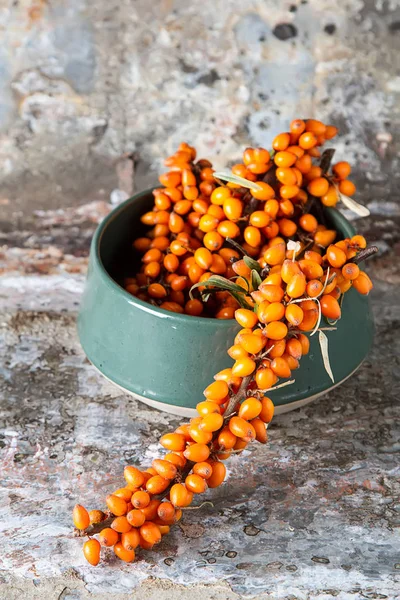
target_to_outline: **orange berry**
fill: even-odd
[[[124,477],[126,481],[133,490],[142,486],[145,480],[145,476],[140,470],[135,467],[131,466],[126,466],[124,469]]]
[[[210,478],[212,474],[212,469],[211,465],[207,462],[203,462],[199,463],[196,463],[193,467],[193,473],[200,476],[201,477],[206,480]]]
[[[178,303],[174,302],[170,301],[172,302],[163,302],[160,306],[161,309],[167,310],[171,312],[179,313],[183,313],[184,311],[182,307]]]
[[[200,423],[196,424],[192,421],[189,427],[189,430],[192,440],[200,444],[207,444],[211,442],[212,438],[212,433],[200,429]],[[200,420],[201,422],[201,417]]]
[[[261,401],[255,398],[248,398],[242,402],[239,409],[238,416],[246,421],[250,421],[258,417],[262,409]]]
[[[330,295],[323,295],[320,300],[322,314],[326,317],[333,320],[339,319],[341,315],[341,311],[340,306],[337,300]]]
[[[113,529],[109,527],[107,527],[102,530],[99,535],[99,541],[101,545],[108,547],[112,546],[116,543],[118,542],[119,538],[118,532]]]
[[[316,279],[312,279],[307,283],[306,290],[306,294],[311,297],[317,297],[322,292],[323,286],[322,282]]]
[[[251,440],[255,439],[255,431],[252,425],[247,421],[241,417],[233,416],[229,421],[228,425],[231,432],[234,435],[247,441],[251,441]]]
[[[301,360],[300,359],[303,353],[302,348],[301,342],[297,339],[296,338],[292,338],[287,341],[286,346],[286,352],[291,356],[297,360]]]
[[[200,300],[196,299],[191,299],[186,302],[185,307],[185,313],[192,316],[200,316],[202,313],[204,308],[203,304]]]
[[[222,246],[224,241],[223,237],[217,232],[215,231],[211,231],[207,233],[206,233],[203,239],[203,243],[206,248],[211,251],[218,251]]]
[[[288,329],[285,323],[279,321],[275,321],[267,324],[264,331],[267,337],[273,340],[280,340],[286,337],[287,333],[288,333]]]
[[[154,523],[150,521],[146,521],[140,528],[140,534],[143,539],[148,543],[154,545],[161,541],[161,534],[158,526]]]
[[[269,350],[268,358],[274,358],[283,355],[285,351],[286,347],[286,340],[282,339],[284,340],[277,340],[279,341],[272,340],[268,340],[267,347]]]
[[[194,493],[202,493],[206,491],[208,486],[206,482],[200,475],[196,474],[189,474],[185,480],[185,484],[188,490]]]
[[[160,440],[160,444],[165,448],[174,452],[180,452],[184,450],[186,446],[186,440],[184,435],[180,434],[173,433],[169,433],[162,436]]]
[[[290,125],[290,129],[291,133],[298,135],[299,135],[305,131],[306,126],[304,121],[300,119],[296,119],[292,121]]]
[[[219,221],[215,216],[208,214],[204,214],[200,219],[198,226],[200,230],[206,233],[209,232],[213,231],[218,227]]]
[[[347,258],[346,253],[341,249],[335,245],[330,245],[327,249],[326,255],[329,262],[332,267],[338,268],[342,267],[346,262]]]
[[[208,487],[213,488],[218,487],[224,481],[226,474],[226,468],[223,463],[218,461],[219,462],[211,462],[212,469],[212,473],[211,477],[207,481]]]
[[[274,159],[274,161],[277,166],[285,168],[290,167],[297,161],[297,159],[296,155],[290,152],[284,151],[279,151],[275,154]]]
[[[93,510],[89,511],[90,524],[96,524],[102,522],[105,518],[105,514],[100,510]]]
[[[227,218],[231,221],[237,221],[241,217],[243,209],[243,204],[238,198],[232,197],[228,197],[230,198],[225,199],[223,205],[223,210]]]
[[[224,399],[228,395],[229,391],[228,384],[224,381],[218,380],[220,381],[215,381],[208,386],[203,392],[207,400],[218,402]]]
[[[126,517],[129,523],[134,527],[139,527],[143,524],[145,520],[145,516],[142,511],[137,509],[134,509],[128,512]]]
[[[291,374],[291,371],[287,362],[283,357],[277,357],[271,361],[270,369],[280,378],[289,378]]]
[[[84,543],[83,548],[83,552],[86,559],[92,566],[97,566],[100,560],[100,553],[101,547],[99,542],[96,539],[92,538]]]
[[[185,507],[190,497],[187,488],[181,483],[177,483],[179,484],[175,484],[171,487],[170,494],[170,500],[174,507]]]
[[[212,401],[207,400],[201,402],[197,404],[196,408],[198,413],[202,416],[203,416],[214,413],[220,413],[220,407],[217,403]]]
[[[254,427],[256,434],[256,440],[261,443],[266,443],[268,438],[267,432],[265,424],[261,419],[257,418],[256,418],[251,421],[251,425]]]
[[[323,205],[329,207],[335,207],[338,201],[338,194],[336,189],[334,186],[330,185],[327,192],[321,197],[321,201]]]
[[[250,216],[250,217],[249,221],[251,225],[258,228],[262,228],[267,226],[270,222],[270,216],[264,211],[260,210],[258,211],[254,211]]]
[[[172,522],[175,520],[175,515],[176,511],[174,506],[171,502],[167,501],[165,501],[160,504],[157,510],[158,517],[163,521],[167,521]]]
[[[355,279],[359,276],[360,272],[360,270],[357,264],[353,263],[346,263],[342,268],[342,273],[343,277],[347,280],[351,280],[351,281]]]
[[[286,308],[285,313],[285,317],[288,322],[293,326],[296,327],[302,322],[304,315],[302,308],[297,304],[289,304]]]
[[[315,233],[314,238],[315,243],[320,246],[325,247],[329,246],[335,240],[337,233],[336,231],[332,230],[320,230]]]
[[[301,274],[295,274],[292,278],[288,284],[286,289],[286,293],[292,298],[297,298],[301,297],[304,293],[306,289],[306,278]]]
[[[280,193],[281,197],[287,199],[294,198],[299,192],[299,187],[296,185],[282,185],[280,189]]]
[[[321,197],[327,194],[329,187],[329,182],[323,177],[317,177],[311,181],[308,185],[307,189],[310,194],[317,197]]]
[[[320,264],[312,260],[303,259],[299,261],[299,265],[303,274],[304,274],[307,279],[320,279],[323,275],[323,270]]]
[[[356,187],[352,181],[345,179],[340,181],[339,186],[339,191],[343,194],[347,196],[353,196],[356,191]]]
[[[299,222],[300,226],[307,232],[311,232],[315,231],[318,225],[318,221],[317,220],[313,215],[309,214],[305,214],[300,217]]]
[[[86,529],[90,524],[90,519],[88,511],[81,505],[78,504],[74,506],[72,518],[73,516],[73,521],[74,525],[77,529],[82,530]]]
[[[177,467],[179,468],[183,468],[186,464],[186,460],[182,455],[171,452],[172,453],[167,453],[164,457],[164,459],[173,464]]]
[[[272,143],[272,146],[275,151],[282,151],[286,150],[290,143],[290,134],[288,133],[281,133],[275,137]]]
[[[213,204],[222,206],[225,200],[231,197],[232,193],[230,189],[222,186],[214,189],[211,195],[211,203]]]
[[[257,227],[253,226],[250,225],[245,228],[244,233],[244,238],[247,244],[248,244],[252,247],[256,248],[257,247],[261,244],[261,235],[260,231]]]
[[[156,495],[161,493],[166,490],[169,485],[170,481],[173,477],[168,478],[168,479],[160,475],[155,475],[149,479],[146,483],[146,490],[151,494]],[[167,461],[159,461],[162,462],[166,462],[170,468],[174,466]],[[137,508],[142,508],[141,506],[137,506]]]
[[[143,491],[139,490],[133,493],[131,501],[133,506],[138,509],[145,508],[150,502],[150,494],[145,491]],[[153,478],[151,478],[148,481],[149,481]],[[146,488],[147,486],[147,482],[146,483]]]
[[[342,180],[347,179],[351,172],[351,167],[349,163],[345,161],[341,161],[333,165],[332,170],[335,175],[337,178]]]
[[[184,452],[184,456],[190,461],[195,462],[203,462],[208,459],[210,453],[210,449],[206,444],[200,443],[194,443],[186,448]]]
[[[245,377],[251,374],[255,369],[256,365],[255,361],[248,357],[245,357],[240,359],[235,362],[232,368],[232,375],[240,377]]]
[[[279,303],[282,299],[284,295],[283,289],[278,285],[267,283],[262,283],[259,288],[264,298],[269,302],[273,303],[277,302]]]
[[[291,237],[295,234],[297,230],[297,226],[295,222],[289,219],[284,218],[279,220],[278,219],[279,232],[286,237]]]
[[[245,334],[241,336],[240,345],[243,347],[245,351],[251,354],[257,354],[261,351],[265,344],[265,340],[261,337],[257,335],[253,334]]]
[[[369,277],[365,272],[361,271],[358,277],[352,282],[354,287],[360,294],[364,295],[368,295],[371,290],[373,286],[373,285]]]
[[[126,487],[124,488],[120,488],[117,490],[113,492],[113,495],[123,498],[126,502],[129,502],[131,500],[132,494],[133,493],[132,490]]]
[[[269,247],[264,253],[263,257],[267,264],[273,266],[282,264],[285,259],[286,252],[286,248],[284,243],[279,243],[279,244]]]
[[[297,334],[297,338],[300,342],[302,346],[302,354],[304,355],[308,354],[310,345],[309,339],[306,335],[302,334]]]
[[[334,126],[330,125],[328,125],[326,126],[325,135],[324,133],[326,140],[329,140],[336,136],[338,132],[338,128]]]
[[[135,559],[135,551],[133,550],[128,550],[123,546],[121,542],[119,542],[114,545],[114,552],[117,557],[125,562],[133,562]]]
[[[235,318],[238,323],[243,327],[252,329],[258,322],[257,314],[250,310],[241,308],[235,311]]]
[[[273,188],[267,183],[261,181],[257,181],[257,185],[260,189],[259,190],[255,190],[251,189],[250,192],[253,197],[259,200],[269,200],[275,197],[275,192]]]
[[[278,181],[287,186],[292,186],[297,184],[297,178],[295,172],[292,168],[282,167],[281,168],[277,168],[276,172],[276,176],[278,180]]]
[[[218,436],[217,440],[220,447],[220,448],[228,450],[233,448],[235,444],[237,439],[235,435],[230,431],[229,427],[225,426],[221,431]]]
[[[365,249],[367,245],[366,239],[362,236],[360,235],[356,235],[351,238],[350,242],[352,247],[356,247],[358,249]]]
[[[255,378],[258,389],[265,390],[271,388],[275,384],[276,380],[275,374],[273,372],[270,368],[261,368],[257,370]]]
[[[125,550],[131,551],[136,549],[139,546],[140,538],[139,532],[135,529],[131,529],[129,532],[123,533],[122,532],[121,539],[121,543]]]
[[[298,141],[298,145],[302,148],[306,150],[309,150],[313,148],[317,145],[317,139],[314,133],[312,132],[304,132],[300,137]]]
[[[228,220],[224,220],[219,223],[217,229],[218,233],[224,238],[231,237],[229,238],[234,238],[240,235],[240,230],[237,224],[232,222]]]
[[[129,531],[133,528],[125,516],[119,516],[114,519],[111,524],[111,528],[117,532],[120,533],[124,533]]]
[[[306,126],[305,128],[307,132],[311,132],[315,134],[317,136],[324,135],[326,131],[326,127],[325,124],[320,121],[313,119],[308,119],[305,124]]]
[[[152,520],[156,518],[157,512],[158,507],[160,503],[160,501],[155,499],[152,499],[147,507],[140,509],[143,514],[145,515],[147,521],[148,520]]]
[[[195,251],[194,256],[194,258],[198,266],[202,268],[203,269],[208,270],[212,264],[212,254],[208,249],[204,248],[199,248]]]
[[[272,420],[274,413],[274,405],[271,399],[265,396],[264,396],[261,401],[262,405],[262,409],[260,415],[259,413],[259,417],[264,423],[268,423]]]
[[[204,416],[199,428],[207,432],[213,432],[218,430],[222,427],[223,423],[223,416],[219,413],[215,413]]]
[[[116,516],[121,516],[126,514],[127,510],[127,503],[124,499],[117,496],[111,495],[107,495],[106,502],[107,506],[112,513]]]

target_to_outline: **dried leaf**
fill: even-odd
[[[328,339],[323,331],[319,331],[319,342],[324,366],[326,371],[331,379],[334,384],[335,382],[334,378],[330,364],[328,349]]]
[[[222,172],[214,172],[213,174],[214,178],[236,184],[242,187],[250,189],[254,191],[261,191],[262,188],[254,182],[252,182],[242,177],[233,174],[229,172],[220,171]]]
[[[358,203],[353,199],[347,196],[340,192],[339,188],[335,185],[337,191],[340,199],[347,208],[361,217],[365,217],[370,215],[370,212],[368,208]]]

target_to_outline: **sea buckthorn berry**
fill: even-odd
[[[229,421],[228,425],[231,432],[238,437],[248,442],[255,439],[255,431],[252,425],[247,421],[241,417],[233,416]]]
[[[338,132],[338,128],[334,126],[330,125],[327,125],[326,128],[324,136],[325,136],[326,140],[329,140],[336,136]]]
[[[210,463],[212,467],[212,473],[211,477],[207,480],[207,484],[209,488],[215,488],[222,484],[225,478],[226,474],[226,468],[223,463],[218,461],[214,463],[214,461]]]
[[[139,532],[135,529],[132,529],[128,532],[124,533],[122,533],[121,538],[121,543],[126,550],[131,551],[136,549],[139,545],[140,540],[140,536]]]
[[[261,419],[257,418],[256,418],[251,421],[251,425],[254,427],[256,434],[256,440],[261,443],[266,443],[268,438],[267,432],[265,424]]]
[[[148,225],[155,225],[155,217],[156,213],[152,211],[150,211],[142,215],[141,219],[140,219],[143,224]]]
[[[287,333],[288,333],[288,329],[285,323],[278,321],[274,321],[276,322],[271,322],[267,324],[264,331],[267,337],[273,340],[280,340],[286,337]]]
[[[330,246],[328,245],[332,244],[336,237],[337,233],[336,231],[332,230],[320,230],[315,233],[314,238],[315,243],[320,246],[325,247]]]
[[[356,187],[352,181],[345,179],[340,181],[339,186],[339,191],[343,194],[347,196],[353,196],[356,191]]]
[[[345,161],[341,161],[333,165],[332,170],[334,174],[337,178],[342,180],[347,179],[351,172],[351,167],[349,163]]]
[[[160,273],[161,269],[160,264],[157,262],[151,262],[145,266],[144,272],[146,276],[151,278],[153,279],[157,278]]]
[[[283,357],[277,357],[271,361],[270,369],[280,378],[289,378],[291,374],[291,371],[287,362]]]
[[[188,446],[184,452],[184,456],[190,461],[195,462],[203,462],[207,460],[209,456],[210,452],[209,447],[205,444],[199,443],[195,443],[190,446]]]
[[[322,277],[324,272],[322,267],[319,263],[312,260],[303,259],[299,261],[299,265],[304,276],[308,279],[318,279]]]
[[[240,359],[235,362],[232,368],[232,372],[234,376],[245,377],[250,374],[255,370],[256,364],[250,357],[246,357]]]
[[[170,241],[168,237],[163,235],[159,236],[156,236],[151,243],[151,248],[157,248],[161,251],[165,251],[169,246],[170,245]]]
[[[127,510],[127,502],[122,498],[113,495],[109,495],[106,499],[107,506],[112,513],[116,516],[121,516],[126,514]]]
[[[219,221],[216,217],[209,214],[204,214],[200,219],[198,226],[200,230],[206,233],[209,232],[214,231],[217,227],[219,223]]]
[[[143,524],[145,520],[145,516],[142,511],[137,509],[133,509],[127,513],[126,517],[129,523],[134,527],[139,527]]]
[[[275,192],[273,188],[267,183],[261,181],[257,181],[257,185],[260,189],[257,190],[251,189],[250,192],[253,197],[259,200],[265,200],[267,201],[275,197]]]
[[[311,132],[318,136],[323,135],[324,135],[326,131],[326,127],[325,124],[320,121],[313,119],[308,119],[305,124],[305,128],[307,132]]]
[[[309,131],[307,131],[301,135],[298,141],[298,145],[302,148],[306,150],[309,150],[313,148],[317,145],[317,139],[314,133]]]
[[[129,484],[130,488],[134,489],[138,488],[142,486],[145,480],[145,476],[140,470],[135,467],[131,466],[126,466],[124,469],[124,477],[127,483]]]
[[[133,528],[125,516],[119,516],[114,519],[111,524],[111,528],[117,532],[120,533],[124,533],[129,531]]]
[[[237,224],[232,222],[228,220],[223,220],[225,221],[222,221],[218,224],[217,231],[221,236],[225,238],[229,237],[234,238],[240,235],[240,230]]]
[[[100,554],[101,548],[100,544],[96,539],[92,538],[85,542],[83,546],[83,553],[87,561],[93,566],[97,566],[100,561]]]
[[[168,450],[175,452],[180,452],[184,450],[186,446],[186,440],[184,435],[175,433],[170,433],[162,436],[160,440],[161,445]]]
[[[327,249],[326,255],[330,265],[336,268],[340,268],[346,263],[347,257],[345,252],[335,245],[330,245]]]
[[[213,204],[222,206],[225,200],[231,197],[232,193],[230,189],[226,187],[221,186],[214,189],[211,195],[211,203]]]
[[[249,442],[245,441],[244,439],[238,438],[236,443],[234,449],[236,452],[240,450],[241,451],[246,448]]]
[[[326,317],[333,320],[339,319],[341,315],[341,311],[340,306],[338,302],[335,298],[330,295],[323,295],[320,300],[322,314]]]
[[[211,465],[207,462],[203,462],[199,463],[196,463],[193,468],[193,473],[200,476],[201,477],[206,480],[210,478],[212,474],[212,469]]]
[[[229,392],[229,388],[228,384],[224,381],[219,380],[212,383],[204,390],[204,394],[207,400],[218,402],[222,400],[227,396]]]
[[[296,163],[297,159],[296,155],[290,152],[284,151],[280,151],[276,153],[274,157],[274,161],[277,167],[281,167],[285,168],[290,167]]]
[[[108,547],[112,546],[116,543],[117,543],[119,539],[119,535],[118,532],[113,529],[109,527],[107,527],[102,530],[99,535],[99,541],[101,545]]]
[[[371,290],[373,286],[373,285],[369,277],[365,272],[361,271],[358,277],[352,282],[353,286],[360,294],[364,295],[368,295]]]
[[[203,304],[200,300],[196,299],[191,299],[186,302],[185,307],[185,313],[192,316],[200,316],[202,313],[204,308]]]
[[[295,173],[293,169],[292,168],[288,168],[280,167],[282,168],[277,168],[276,172],[276,176],[279,182],[283,184],[288,186],[292,186],[297,184],[297,178]]]
[[[291,325],[295,327],[299,325],[303,321],[304,315],[302,308],[297,304],[290,304],[286,307],[285,314],[285,318]]]
[[[289,219],[284,218],[279,220],[278,219],[279,232],[286,237],[291,237],[295,234],[297,230],[297,226],[295,222]]]
[[[192,492],[197,494],[202,493],[206,491],[208,486],[204,478],[197,474],[191,474],[186,477],[185,481],[185,485],[188,490]]]
[[[201,402],[197,404],[196,409],[198,413],[202,416],[204,416],[215,413],[220,413],[220,406],[215,402],[208,400]]]
[[[270,222],[271,219],[269,215],[264,211],[259,210],[261,211],[255,211],[250,215],[250,219],[249,220],[251,225],[258,228],[262,228],[267,226]]]
[[[146,252],[150,247],[151,241],[150,239],[145,237],[140,237],[142,238],[138,238],[133,242],[133,246],[137,251],[142,252]]]
[[[277,135],[274,139],[272,143],[272,146],[275,151],[282,151],[286,150],[290,143],[290,134],[288,133],[282,133]]]
[[[329,207],[335,207],[338,201],[338,194],[336,188],[332,185],[330,185],[327,192],[321,197],[321,201],[324,206]]]
[[[150,521],[146,521],[140,528],[140,534],[144,540],[150,544],[155,545],[161,541],[161,534],[158,526],[154,523]]]
[[[284,292],[282,288],[278,285],[267,283],[262,283],[259,288],[264,298],[271,303],[276,302],[280,302],[284,296]]]
[[[220,447],[220,448],[228,450],[233,448],[234,447],[237,440],[237,438],[230,430],[228,426],[225,426],[221,431],[218,436],[217,440]]]
[[[358,249],[365,249],[367,245],[366,239],[362,236],[360,235],[356,235],[351,238],[350,242],[352,247],[356,247]]]
[[[114,546],[114,552],[117,557],[125,562],[133,562],[135,559],[135,551],[133,550],[129,550],[125,548],[124,547],[121,542],[117,542]]]
[[[170,494],[170,500],[174,507],[185,507],[189,497],[187,488],[181,483],[177,483],[179,484],[175,484],[171,487]]]
[[[224,200],[223,206],[223,210],[227,218],[232,221],[237,221],[241,217],[243,209],[243,203],[239,199],[234,197],[231,197]]]
[[[204,416],[199,428],[207,432],[213,432],[218,430],[222,427],[223,423],[223,416],[219,413],[215,413]]]
[[[142,263],[147,264],[154,262],[161,262],[163,258],[163,254],[160,250],[156,248],[152,248],[146,252],[142,258]]]
[[[218,254],[213,253],[213,259],[212,264],[210,268],[211,273],[217,274],[221,275],[226,273],[227,267],[223,258]]]
[[[246,334],[241,336],[240,344],[244,349],[247,352],[251,354],[257,354],[261,351],[265,344],[265,340],[261,337],[257,335],[253,334]]]
[[[229,319],[233,319],[235,310],[233,307],[223,307],[216,313],[215,317],[218,319],[222,319],[224,320]]]
[[[186,464],[186,460],[182,455],[171,452],[172,453],[167,453],[164,457],[164,459],[173,464],[177,467],[179,468],[183,468]]]
[[[82,530],[86,529],[90,524],[90,519],[88,511],[81,505],[77,504],[73,510],[73,521],[74,525],[77,529]]]
[[[286,292],[291,298],[300,298],[304,293],[306,289],[306,277],[302,274],[295,274],[287,285]]]
[[[160,306],[161,309],[168,310],[168,311],[183,314],[184,310],[177,302],[167,301],[168,302],[163,302]]]
[[[100,510],[93,510],[89,511],[90,524],[96,524],[102,522],[106,517],[106,515]]]
[[[282,357],[287,363],[289,368],[291,371],[294,370],[298,369],[300,366],[300,362],[296,359],[290,355],[285,353]]]
[[[347,280],[351,280],[351,281],[355,279],[359,276],[360,272],[360,270],[357,264],[353,263],[346,263],[342,268],[342,273],[343,277]]]
[[[297,339],[296,338],[292,338],[287,341],[286,346],[286,352],[291,356],[297,360],[301,360],[300,359],[303,353],[301,342]]]
[[[259,417],[264,423],[268,423],[272,420],[274,413],[274,405],[271,399],[267,397],[263,397],[261,401],[262,405],[262,409],[260,414]]]
[[[260,322],[265,324],[271,322],[276,321],[280,321],[284,317],[285,313],[285,308],[283,304],[279,302],[274,302],[270,303],[263,301],[260,305],[259,303],[257,314]]]
[[[235,318],[238,323],[243,327],[252,329],[258,323],[258,319],[256,313],[247,309],[241,309],[243,308],[235,310]]]
[[[147,492],[139,490],[132,495],[131,501],[133,506],[138,509],[145,508],[150,502],[150,496]],[[150,481],[151,477],[150,479],[147,481]],[[146,481],[146,485],[147,487],[147,483]]]
[[[216,231],[213,231],[206,233],[203,239],[203,243],[206,248],[211,251],[217,251],[222,247],[224,240],[222,236],[217,232]]]
[[[166,490],[170,482],[170,479],[173,479],[173,477],[166,478],[160,475],[155,475],[149,479],[146,483],[146,490],[151,494],[156,495],[161,493]],[[174,467],[172,464],[168,463],[170,467]],[[136,508],[142,508],[141,506]]]
[[[288,283],[295,274],[301,274],[301,270],[299,265],[298,263],[288,259],[287,259],[282,263],[281,274],[280,272],[282,279],[285,283]]]
[[[306,125],[304,121],[300,119],[294,119],[290,124],[290,132],[294,134],[299,135],[305,131]]]
[[[286,346],[286,340],[284,339],[282,340],[268,340],[267,344],[267,348],[269,352],[268,354],[268,358],[270,359],[281,356],[284,354]]]
[[[282,185],[280,189],[280,194],[282,198],[287,199],[294,198],[299,192],[299,187],[296,185]]]
[[[165,297],[167,294],[167,292],[163,285],[156,283],[154,283],[149,285],[148,290],[147,290],[150,297],[155,298],[161,298]]]
[[[309,214],[305,214],[300,217],[299,222],[299,223],[302,228],[303,229],[308,232],[312,232],[316,230],[318,225],[318,221],[317,220],[313,215]]]
[[[158,517],[162,520],[165,521],[172,521],[175,519],[175,515],[176,511],[174,506],[171,502],[167,501],[165,501],[160,504],[157,510]]]
[[[269,247],[265,252],[263,257],[267,264],[273,266],[282,264],[285,259],[286,252],[285,243],[281,243],[276,245]]]
[[[208,444],[212,439],[212,433],[200,429],[200,423],[193,423],[193,419],[189,426],[189,430],[192,440],[197,443],[202,444]]]
[[[270,368],[264,368],[262,367],[257,370],[255,378],[258,389],[266,390],[272,387],[276,383],[276,378],[273,372]]]
[[[122,498],[127,502],[129,502],[131,499],[133,491],[126,487],[124,488],[120,488],[113,492],[113,495],[118,496]]]
[[[255,398],[248,398],[242,402],[239,409],[238,416],[246,421],[250,421],[258,417],[262,409],[261,401]]]
[[[257,248],[261,243],[261,235],[260,231],[257,227],[251,226],[247,226],[244,231],[244,238],[247,243],[248,244],[252,247]]]
[[[317,197],[321,197],[328,193],[329,186],[329,182],[323,177],[319,177],[312,180],[308,185],[307,189],[310,194]]]
[[[306,294],[311,297],[318,297],[322,291],[323,287],[323,286],[322,282],[316,279],[312,279],[307,283],[306,290]]]

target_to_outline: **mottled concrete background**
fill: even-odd
[[[0,0],[0,366],[1,427],[0,600],[173,599],[237,600],[246,597],[274,600],[353,600],[398,598],[400,565],[399,430],[400,233],[399,177],[400,7],[399,0],[310,1],[244,0]],[[376,286],[372,296],[377,328],[376,344],[368,360],[351,380],[317,404],[275,420],[267,448],[256,447],[229,462],[229,482],[210,495],[216,507],[191,512],[155,553],[143,553],[135,565],[118,565],[111,557],[100,570],[84,565],[80,542],[71,537],[70,510],[77,499],[93,508],[117,484],[126,461],[147,464],[155,454],[157,437],[178,421],[136,403],[102,380],[87,362],[76,338],[75,320],[86,269],[89,242],[96,225],[117,201],[156,181],[162,158],[185,139],[219,166],[238,159],[245,144],[265,145],[296,116],[316,116],[341,127],[336,156],[353,162],[359,200],[369,205],[372,216],[355,225],[380,247],[380,254],[369,267]]]

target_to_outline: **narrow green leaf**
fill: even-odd
[[[328,339],[326,335],[325,335],[323,331],[319,331],[319,342],[324,366],[326,371],[334,384],[335,382],[334,377],[332,371],[329,358],[328,347]]]
[[[218,275],[213,275],[207,280],[202,282],[198,282],[191,287],[189,294],[191,298],[193,298],[192,293],[193,290],[199,287],[212,288],[216,288],[220,290],[224,290],[230,292],[230,293],[235,292],[235,293],[244,294],[245,292],[241,287],[229,280],[225,278]]]
[[[258,272],[254,269],[251,272],[251,279],[253,290],[258,290],[258,289],[262,282],[261,278]]]
[[[261,191],[262,188],[254,182],[252,182],[242,177],[233,174],[229,172],[222,171],[220,172],[214,172],[213,174],[214,178],[236,184],[242,187],[250,189],[254,191]]]
[[[255,270],[258,272],[256,273],[260,273],[262,269],[260,264],[257,261],[246,255],[243,259],[245,263],[250,269]]]

